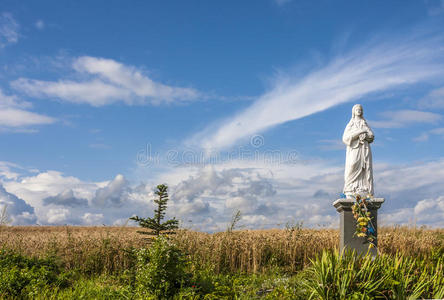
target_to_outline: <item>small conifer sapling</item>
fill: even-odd
[[[162,184],[157,186],[157,189],[155,193],[159,198],[154,199],[154,203],[157,204],[153,218],[141,218],[137,216],[129,218],[135,221],[143,228],[151,229],[151,231],[137,231],[142,234],[153,235],[157,237],[162,234],[176,234],[175,229],[178,229],[178,221],[174,218],[161,223],[165,216],[165,211],[167,207],[168,195],[168,191],[167,193],[168,185]]]

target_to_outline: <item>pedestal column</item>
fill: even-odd
[[[340,214],[340,240],[339,247],[341,252],[344,248],[353,249],[359,254],[366,254],[369,248],[369,243],[367,242],[365,237],[359,237],[355,235],[357,222],[354,218],[352,210],[352,205],[356,202],[355,199],[346,198],[337,200],[332,204]],[[377,211],[385,200],[382,198],[374,198],[367,201],[367,208],[371,215],[371,221],[375,230],[374,236],[376,237],[374,244],[377,245],[377,236],[378,232],[377,225]],[[372,248],[369,252],[373,255],[377,255],[377,248]]]

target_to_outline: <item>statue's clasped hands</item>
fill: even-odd
[[[360,143],[363,144],[367,137],[367,133],[365,131],[363,134],[362,132],[359,136]]]

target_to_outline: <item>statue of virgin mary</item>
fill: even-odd
[[[372,155],[370,145],[374,139],[374,135],[363,116],[363,108],[359,103],[353,106],[351,119],[344,131],[343,137],[343,141],[347,146],[345,168],[345,181],[343,193],[348,197],[352,197],[357,194],[364,196],[373,195],[373,182]]]

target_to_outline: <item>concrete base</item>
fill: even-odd
[[[344,198],[334,201],[333,205],[340,214],[340,242],[339,247],[341,252],[344,248],[353,249],[359,254],[365,254],[369,249],[369,244],[364,237],[357,237],[355,234],[357,223],[353,216],[352,206],[355,202],[355,199],[349,198]],[[377,211],[385,200],[384,198],[374,198],[368,202],[367,207],[371,215],[372,223],[375,228],[375,235],[376,239],[374,242],[377,246]],[[373,256],[377,255],[377,248],[373,248],[369,250]]]

